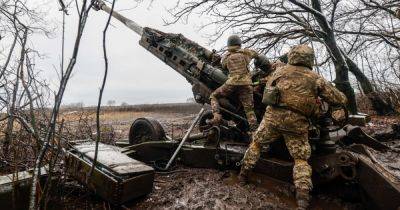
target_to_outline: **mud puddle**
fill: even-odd
[[[235,172],[225,172],[209,169],[198,169],[180,168],[175,173],[167,174],[157,174],[152,194],[134,203],[124,205],[126,208],[135,209],[293,209],[296,207],[293,189],[291,185],[263,176],[251,176],[252,184],[241,186],[237,184]],[[313,197],[311,209],[359,209],[359,204],[346,203],[335,197],[324,195],[315,195]]]

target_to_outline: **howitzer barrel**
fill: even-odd
[[[192,85],[192,89],[196,102],[201,103],[210,103],[209,98],[212,91],[219,87],[227,80],[227,76],[221,69],[221,56],[215,52],[203,47],[197,43],[185,37],[181,34],[166,33],[149,27],[144,27],[114,11],[101,0],[95,0],[94,9],[104,11],[116,18],[126,26],[141,36],[139,43],[145,49],[150,52],[181,75]],[[233,106],[228,106],[231,110]]]
[[[143,27],[138,24],[135,22],[123,16],[117,12],[116,11],[112,11],[112,16],[120,21],[129,28],[141,36],[143,32]],[[108,13],[109,15],[111,12],[111,8],[105,4],[102,0],[97,0],[95,5],[95,9],[98,10],[102,10]]]
[[[194,91],[194,95],[197,102],[202,103],[208,103],[211,92],[220,86],[227,80],[227,76],[221,69],[220,56],[213,51],[207,49],[180,34],[166,33],[152,28],[144,27],[114,11],[101,0],[97,0],[94,5],[94,9],[104,11],[116,18],[126,26],[141,36],[139,44],[172,68],[177,72],[187,79],[188,82],[192,84],[194,90],[200,90],[198,91]]]
[[[139,43],[140,45],[157,57],[187,79],[192,85],[199,83],[203,83],[208,89],[214,89],[218,87],[227,80],[227,76],[218,68],[212,65],[210,60],[205,51],[205,48],[179,34],[165,33],[152,28],[144,27],[142,37]]]

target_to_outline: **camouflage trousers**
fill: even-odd
[[[260,152],[262,144],[268,144],[276,140],[283,138],[291,156],[293,157],[294,161],[293,176],[294,184],[297,189],[312,190],[312,183],[311,179],[312,171],[311,167],[307,161],[311,154],[311,148],[308,139],[308,128],[309,124],[307,119],[305,117],[291,111],[278,108],[268,107],[262,121],[256,132],[254,133],[252,142],[246,152],[243,161],[242,170],[252,170],[260,157]]]
[[[220,108],[219,101],[217,101],[221,98],[226,98],[234,94],[237,96],[243,107],[246,115],[246,117],[250,126],[251,130],[255,130],[257,127],[257,119],[255,114],[254,109],[253,89],[251,85],[232,85],[224,84],[213,92],[210,97],[212,110],[215,116],[216,113],[220,113],[219,106]]]

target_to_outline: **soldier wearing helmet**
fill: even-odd
[[[268,106],[259,127],[253,136],[253,140],[245,154],[242,167],[239,176],[239,181],[245,184],[249,172],[255,165],[260,156],[261,144],[268,144],[278,139],[283,138],[290,154],[294,160],[293,179],[296,190],[296,197],[299,210],[308,208],[310,198],[309,193],[312,188],[311,176],[312,172],[311,166],[307,162],[311,154],[311,148],[308,139],[309,118],[318,113],[319,107],[318,96],[331,105],[344,105],[347,100],[345,96],[321,76],[312,71],[312,67],[314,62],[314,52],[308,45],[299,45],[292,48],[288,55],[288,64],[277,69],[267,81],[267,87],[276,88],[279,96],[276,101]]]
[[[235,35],[231,35],[227,40],[228,51],[222,59],[222,66],[229,71],[228,80],[220,87],[213,92],[210,97],[211,105],[214,117],[210,122],[212,124],[219,124],[222,119],[219,108],[219,98],[226,98],[235,94],[242,104],[248,121],[250,126],[250,132],[256,129],[258,125],[254,109],[252,81],[248,66],[251,60],[258,57],[258,53],[252,50],[241,48],[242,43],[239,37]]]

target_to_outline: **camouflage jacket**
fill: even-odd
[[[249,71],[248,66],[251,60],[252,59],[258,56],[257,52],[249,49],[242,49],[239,47],[229,47],[227,52],[222,59],[222,67],[228,69],[229,72],[228,79],[225,84],[232,85],[251,85],[252,83],[251,76]]]
[[[338,90],[331,84],[321,76],[306,67],[287,64],[284,67],[278,68],[268,80],[267,85],[274,85],[279,88],[280,96],[280,106],[286,106],[299,112],[306,116],[313,116],[319,112],[320,105],[319,107],[318,97],[320,97],[326,102],[331,105],[344,105],[347,101],[345,95]]]

